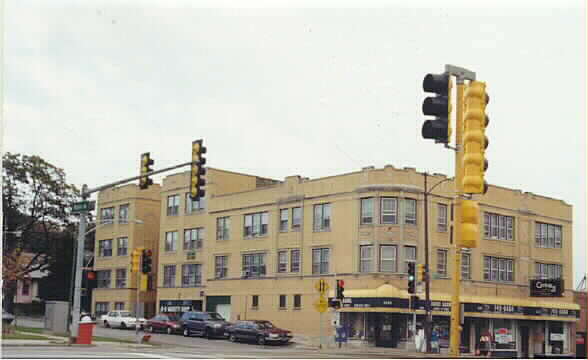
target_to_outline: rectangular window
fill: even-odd
[[[496,239],[498,239],[498,216],[490,216],[490,223],[491,233],[490,237]]]
[[[397,249],[396,245],[380,245],[380,272],[397,272]]]
[[[296,249],[290,251],[290,271],[296,273],[300,271],[300,250]]]
[[[125,269],[117,269],[116,272],[116,288],[126,288],[127,286],[126,281],[127,283],[127,270]]]
[[[205,209],[205,198],[201,198],[198,200],[193,200],[190,194],[191,193],[186,193],[186,214],[189,215]]]
[[[312,250],[312,274],[328,274],[329,272],[330,248],[318,248]]]
[[[292,229],[299,230],[301,226],[302,220],[302,208],[300,207],[294,207],[296,208],[292,208]]]
[[[193,229],[186,229],[184,232],[184,250],[191,250],[198,249],[202,248],[202,246],[204,235],[204,228],[197,228]]]
[[[119,205],[119,224],[126,224],[128,223],[129,209],[129,204]]]
[[[164,269],[163,287],[175,287],[176,283],[176,266],[174,265],[166,265],[165,264]]]
[[[288,219],[289,209],[281,209],[280,212],[280,231],[283,232],[287,232],[288,230]]]
[[[182,264],[182,287],[195,287],[201,285],[201,264]]]
[[[361,216],[360,223],[363,224],[373,224],[374,220],[374,198],[363,198],[365,199],[361,199]]]
[[[279,308],[282,309],[286,309],[287,305],[287,296],[285,295],[280,295],[279,298]]]
[[[471,278],[471,254],[468,252],[462,252],[461,261],[461,276],[463,280],[470,280]]]
[[[252,303],[251,307],[254,309],[257,309],[259,306],[259,295],[252,295]]]
[[[447,230],[447,205],[445,204],[437,204],[437,231],[442,232],[446,232]]]
[[[268,212],[261,212],[257,213],[245,215],[244,222],[245,225],[244,230],[244,235],[246,238],[253,237],[257,237],[267,235],[268,227]]]
[[[288,251],[279,251],[278,254],[278,271],[279,273],[283,273],[288,271]]]
[[[381,198],[381,224],[398,224],[397,212],[398,214],[398,203],[396,198]]]
[[[367,245],[363,246],[360,246],[360,272],[373,272],[374,252],[373,254],[374,247],[371,245]]]
[[[404,199],[405,207],[405,222],[403,223],[407,224],[416,225],[417,214],[416,201],[415,199]]]
[[[512,259],[502,258],[490,256],[484,256],[484,280],[489,281],[510,282],[514,282],[514,260]]]
[[[300,309],[301,307],[301,295],[299,294],[295,294],[293,297],[293,308],[296,309]]]
[[[103,257],[112,256],[112,239],[107,239],[109,240],[100,240],[99,243],[99,255]]]
[[[125,310],[125,303],[123,302],[115,302],[114,306],[114,310]]]
[[[107,302],[96,302],[95,305],[95,315],[98,317],[109,312],[109,303]]]
[[[22,284],[21,294],[24,296],[28,296],[30,291],[30,284],[29,282],[25,280]]]
[[[230,238],[230,217],[220,217],[222,218],[217,218],[217,240],[229,240]]]
[[[167,197],[167,216],[177,216],[179,213],[179,196],[180,195],[176,194]]]
[[[536,278],[541,279],[558,279],[562,277],[563,268],[561,264],[553,264],[539,263],[535,263],[535,274]]]
[[[484,215],[484,237],[486,238],[504,240],[514,240],[514,219],[512,216],[508,216],[485,212]]]
[[[242,267],[243,277],[248,278],[256,277],[260,277],[266,275],[265,257],[265,253],[255,253],[253,254],[244,254],[242,257]]]
[[[448,253],[446,249],[437,249],[437,273],[441,276],[447,276],[447,253]]]
[[[491,217],[489,213],[484,213],[484,238],[490,238],[491,234],[490,230],[491,226],[490,225]]]
[[[177,250],[178,233],[177,231],[173,231],[171,232],[166,232],[165,245],[165,251],[168,252],[172,252]]]
[[[101,216],[101,224],[112,224],[114,221],[114,207],[111,207],[107,208],[102,208],[100,212]]]
[[[549,224],[536,222],[536,235],[535,233],[536,245],[537,247],[548,248],[562,248],[562,226],[560,225]]]
[[[417,248],[414,246],[404,246],[405,270],[406,273],[408,273],[408,264],[412,262],[415,263],[417,258]]]
[[[219,279],[226,278],[228,275],[228,257],[226,256],[216,256],[215,259],[215,278]]]
[[[100,288],[110,288],[111,280],[111,270],[98,270],[100,271],[96,271],[97,287]]]
[[[128,254],[128,237],[122,237],[117,239],[117,255],[120,256],[127,256]]]
[[[322,204],[314,205],[314,231],[330,231],[331,219],[331,204],[327,203],[328,204]]]

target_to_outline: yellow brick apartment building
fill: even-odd
[[[148,202],[138,202],[139,197],[149,197],[149,205],[158,206],[157,223],[150,224],[153,234],[143,234],[143,238],[154,238],[158,261],[155,279],[156,312],[181,312],[189,310],[217,311],[229,320],[266,319],[299,334],[314,336],[319,334],[319,314],[312,305],[320,296],[313,287],[317,280],[325,278],[334,289],[336,279],[345,280],[345,305],[337,311],[331,310],[322,317],[324,334],[333,334],[333,319],[347,329],[351,339],[381,346],[403,346],[410,337],[412,314],[408,306],[406,270],[408,262],[424,263],[424,214],[423,175],[412,168],[399,169],[389,165],[381,169],[367,167],[356,172],[316,179],[291,176],[279,181],[210,168],[207,173],[206,198],[196,203],[188,197],[189,171],[166,177],[160,186],[141,191],[131,185],[132,195],[124,200],[119,195],[99,197],[99,210],[128,202],[137,210]],[[461,343],[465,352],[475,352],[482,333],[492,333],[494,352],[506,355],[560,354],[573,352],[571,326],[577,319],[579,307],[572,302],[572,207],[561,200],[491,185],[488,193],[480,199],[481,237],[478,248],[463,252],[461,301],[465,310]],[[442,345],[448,342],[452,266],[451,235],[453,184],[451,179],[437,187],[428,202],[430,251],[431,293],[434,321],[440,332]],[[566,288],[562,298],[531,298],[529,282],[532,278],[564,278]],[[94,309],[116,306],[117,290],[109,288],[95,290]],[[97,233],[97,242],[120,235],[113,225],[111,231]],[[428,178],[429,187],[447,178],[435,173]],[[96,268],[116,267],[109,258],[96,262]],[[422,305],[417,312],[417,326],[422,324],[424,311]]]

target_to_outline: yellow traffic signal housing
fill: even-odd
[[[148,279],[149,275],[147,274],[140,274],[141,278],[140,279],[140,291],[147,291],[148,289]]]
[[[131,256],[131,272],[140,272],[141,262],[142,253],[144,248],[143,247],[139,247],[134,249]]]
[[[425,265],[423,264],[418,264],[417,267],[417,281],[420,282],[421,282],[425,281]]]
[[[478,241],[480,237],[480,215],[478,202],[473,200],[461,200],[461,221],[460,228],[461,236],[457,245],[458,247],[465,248],[476,248],[478,245]]]
[[[465,94],[465,105],[463,142],[463,160],[462,164],[464,171],[462,180],[461,178],[464,193],[475,194],[485,194],[487,190],[487,185],[484,178],[488,163],[485,157],[485,150],[488,145],[488,141],[485,135],[485,129],[488,123],[488,118],[485,111],[488,100],[485,83],[477,81],[472,81],[467,87]]]
[[[155,163],[150,157],[150,153],[148,152],[141,155],[140,168],[140,176],[139,183],[140,189],[147,189],[149,185],[153,184],[152,180],[146,174],[154,170],[150,167]]]
[[[204,167],[206,160],[203,156],[206,152],[206,147],[203,146],[203,140],[197,140],[192,143],[192,163],[191,167],[190,188],[190,195],[192,199],[197,200],[205,196],[205,192],[203,188],[205,186],[206,182],[204,178],[206,171]]]

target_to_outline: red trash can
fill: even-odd
[[[95,322],[80,322],[78,336],[76,340],[76,344],[92,344],[93,328],[95,326]]]

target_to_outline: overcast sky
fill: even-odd
[[[493,1],[483,7],[468,7],[482,2],[466,1],[282,1],[203,2],[165,1],[46,1],[6,0],[4,6],[4,89],[3,150],[38,155],[66,170],[69,182],[93,187],[138,174],[139,154],[150,151],[157,169],[190,160],[191,142],[202,137],[208,149],[208,166],[278,179],[297,174],[313,178],[356,171],[365,166],[414,166],[420,171],[454,174],[454,153],[421,138],[422,78],[428,72],[443,72],[445,63],[459,65],[475,71],[479,79],[485,81],[491,98],[487,182],[560,199],[574,206],[574,287],[586,271],[587,186],[586,69],[586,1]]]

